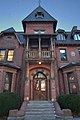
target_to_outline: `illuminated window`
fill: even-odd
[[[6,72],[4,84],[4,92],[11,92],[11,88],[12,80],[12,73],[8,72]]]
[[[1,61],[5,60],[5,50],[0,50],[0,61]]]
[[[41,91],[45,91],[46,89],[46,84],[45,80],[41,80]]]
[[[13,61],[14,50],[8,50],[8,54],[7,61]]]
[[[77,85],[76,78],[74,72],[71,72],[67,73],[69,88],[70,95],[71,94],[76,94],[77,92],[77,88],[78,90]]]

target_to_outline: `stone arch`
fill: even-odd
[[[42,67],[40,68],[36,68],[38,67],[35,68],[30,70],[30,74],[29,77],[32,81],[34,75],[38,72],[42,72],[45,76],[46,74],[47,79],[50,79],[50,70]]]

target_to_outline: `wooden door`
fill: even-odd
[[[34,100],[46,100],[47,98],[47,81],[45,76],[41,73],[37,73],[34,78],[34,87],[33,85],[34,89],[33,87],[34,91]]]

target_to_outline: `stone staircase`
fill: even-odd
[[[56,117],[56,113],[54,105],[55,104],[50,101],[30,101],[27,106],[26,108],[24,120],[25,120],[63,120],[58,118],[58,119]]]

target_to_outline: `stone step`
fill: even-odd
[[[44,112],[51,111],[55,111],[55,108],[36,108],[32,107],[34,108],[26,108],[26,111],[46,111]]]
[[[46,108],[54,108],[54,106],[53,105],[49,106],[51,105],[27,105],[28,109],[30,106],[31,108],[34,107],[39,108],[37,107],[41,108],[43,107]]]
[[[28,103],[33,104],[54,104],[51,102],[31,102],[31,101]]]
[[[25,118],[25,120],[55,120],[56,119],[55,116],[49,116],[51,115],[47,116],[39,115],[34,116],[36,115],[26,115]]]
[[[55,108],[53,107],[39,107],[33,106],[35,107],[28,107],[28,105],[26,109],[28,110],[29,109],[37,109],[35,110],[40,109],[46,110],[44,109],[49,110],[55,110]]]
[[[30,112],[32,111],[28,112],[30,111],[26,112],[26,115],[42,115],[40,114],[44,115],[43,114],[47,115],[51,115],[55,114],[55,111],[45,112],[39,112],[35,111],[37,112]]]
[[[54,104],[50,101],[30,101],[27,106],[26,108],[25,115],[25,119],[23,120],[56,120],[56,114]]]

